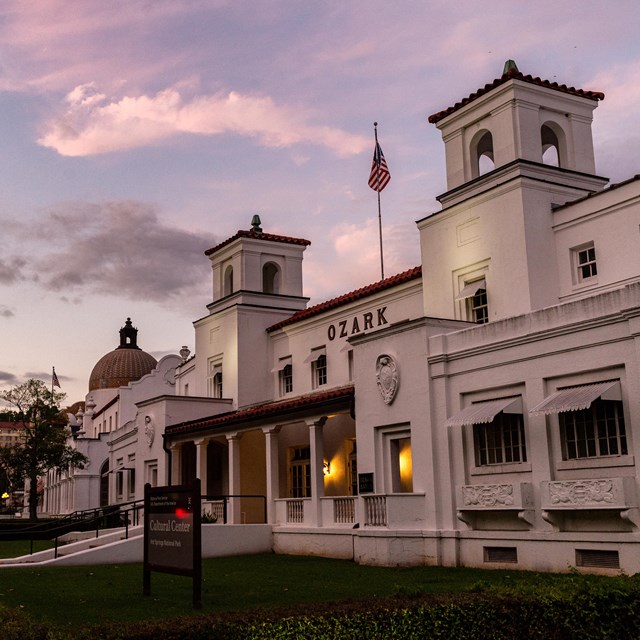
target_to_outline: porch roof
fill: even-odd
[[[354,397],[354,385],[346,386],[296,397],[289,399],[266,403],[201,419],[193,420],[167,426],[164,431],[167,438],[178,434],[193,433],[212,430],[223,431],[231,427],[236,427],[257,422],[277,422],[281,420],[291,420],[297,417],[302,418],[310,413],[322,410],[327,412],[347,406],[351,407]]]

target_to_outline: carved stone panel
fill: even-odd
[[[514,507],[514,486],[511,484],[492,484],[490,485],[467,485],[462,487],[462,505],[458,508],[479,508]]]
[[[547,510],[578,509],[624,509],[637,506],[637,501],[635,487],[635,479],[631,477],[613,477],[609,478],[569,480],[565,481],[549,481],[541,483],[542,507]]]

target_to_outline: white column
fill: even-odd
[[[321,499],[324,495],[324,474],[323,469],[324,457],[323,434],[323,427],[327,419],[325,416],[318,419],[305,421],[309,429],[310,451],[311,477],[311,497],[312,510],[311,517],[312,521],[310,524],[320,527],[322,526],[322,508]]]
[[[241,493],[241,476],[240,472],[241,468],[240,459],[240,443],[241,435],[237,433],[227,435],[228,446],[229,490],[229,494],[233,496],[239,496]],[[237,524],[241,523],[241,503],[240,498],[230,498],[227,511],[228,524]]]
[[[275,524],[275,500],[280,497],[279,492],[279,457],[278,436],[281,426],[269,426],[262,429],[265,436],[266,470],[266,489],[267,511],[267,522],[271,524]]]
[[[196,448],[196,476],[201,480],[201,493],[206,496],[207,492],[207,448],[209,440],[202,438],[194,441]]]

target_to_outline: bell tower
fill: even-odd
[[[604,97],[603,93],[578,89],[521,73],[515,63],[510,59],[505,65],[502,76],[446,109],[430,116],[428,120],[440,130],[445,147],[447,191],[437,197],[443,209],[417,222],[420,230],[424,287],[424,311],[427,316],[451,318],[483,323],[530,312],[559,302],[559,275],[554,233],[554,208],[601,190],[609,180],[596,175],[591,127],[593,111]]]
[[[269,366],[269,342],[265,329],[305,308],[309,299],[303,296],[302,262],[303,254],[310,242],[304,239],[263,232],[259,215],[253,215],[250,230],[239,230],[235,235],[205,252],[211,261],[213,290],[212,302],[207,305],[208,315],[194,323],[196,331],[196,378],[201,387],[195,391],[197,395],[232,399],[234,408],[268,400],[271,388],[269,377],[264,375]]]
[[[297,310],[306,306],[306,298],[301,308],[299,305],[303,295],[302,278],[302,254],[310,242],[304,239],[287,237],[263,232],[260,217],[254,214],[249,231],[240,230],[234,236],[204,253],[211,259],[213,278],[213,305],[232,296],[236,299],[246,300],[251,297],[253,303],[292,306]],[[276,304],[272,296],[278,296],[279,300]],[[269,296],[268,303],[264,296]]]
[[[477,178],[492,169],[497,169],[518,160],[544,164],[555,164],[562,169],[588,174],[595,174],[595,165],[591,125],[593,111],[604,97],[603,93],[581,90],[522,74],[513,60],[508,60],[505,64],[502,76],[449,108],[429,117],[429,121],[441,131],[445,147],[447,186],[449,191]]]

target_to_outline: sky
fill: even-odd
[[[36,376],[49,384],[54,365],[68,404],[84,398],[93,364],[119,344],[118,331],[131,316],[141,348],[158,358],[194,345],[193,321],[205,315],[212,296],[210,263],[203,252],[244,228],[259,213],[264,231],[311,240],[304,259],[304,290],[314,304],[380,279],[377,196],[367,185],[373,150],[374,120],[392,179],[381,195],[386,276],[393,275],[421,263],[416,221],[440,209],[435,197],[445,191],[444,149],[439,131],[426,120],[501,75],[505,60],[513,58],[523,73],[606,94],[593,116],[597,173],[616,183],[640,172],[637,150],[640,146],[640,4],[635,0],[443,1],[318,0],[2,0],[0,10],[0,391]]]

